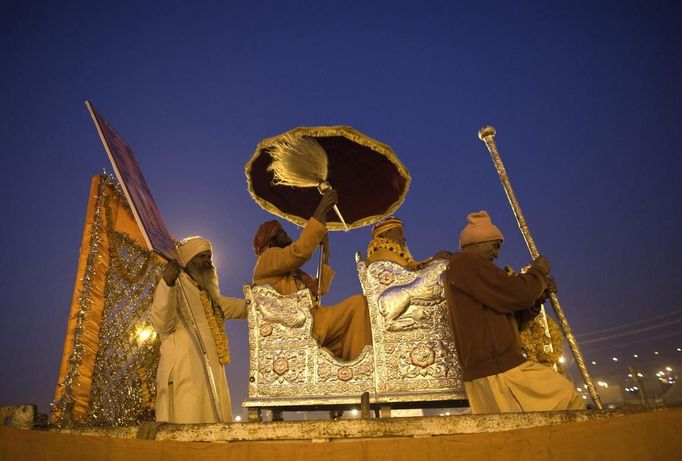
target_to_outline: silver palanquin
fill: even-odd
[[[242,405],[252,410],[263,408],[280,409],[303,409],[307,407],[327,407],[359,404],[361,393],[369,392],[371,406],[378,407],[421,406],[437,406],[437,402],[462,401],[466,398],[444,295],[443,276],[448,261],[436,259],[417,271],[410,271],[390,261],[376,261],[369,265],[356,257],[359,278],[368,303],[374,344],[365,347],[359,357],[352,361],[343,361],[336,358],[325,348],[321,348],[311,334],[313,301],[308,289],[283,297],[268,285],[245,285],[244,290],[248,313],[250,357],[249,397]]]

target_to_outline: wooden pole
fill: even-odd
[[[319,257],[317,269],[317,293],[315,301],[320,305],[322,296],[322,282],[324,259],[324,246],[320,242],[319,249]]]

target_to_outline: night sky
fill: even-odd
[[[224,294],[239,297],[256,261],[250,246],[257,225],[272,217],[256,205],[247,192],[243,168],[260,140],[301,125],[349,125],[391,146],[412,175],[412,186],[398,215],[404,220],[410,249],[418,260],[443,249],[454,250],[467,213],[485,208],[506,237],[498,264],[520,267],[530,258],[488,153],[476,132],[485,124],[496,126],[498,147],[540,252],[552,261],[562,306],[591,366],[595,380],[602,375],[624,376],[635,352],[645,367],[647,358],[682,364],[682,270],[682,208],[679,201],[680,159],[678,133],[682,127],[682,2],[555,2],[329,2],[321,1],[195,2],[5,2],[0,15],[0,133],[2,196],[2,307],[0,311],[0,406],[35,402],[44,413],[53,397],[68,317],[91,178],[103,170],[113,172],[83,101],[89,99],[132,146],[168,227],[176,237],[200,234],[212,239]],[[326,302],[330,304],[360,290],[353,257],[355,251],[366,252],[369,228],[331,235],[332,264],[338,273]],[[246,396],[248,355],[246,321],[228,322],[233,361],[228,371],[235,413]]]

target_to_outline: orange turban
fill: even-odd
[[[388,217],[384,218],[377,222],[371,231],[372,238],[375,238],[384,233],[392,229],[397,228],[403,228],[403,224],[401,220],[393,216]]]
[[[283,229],[279,221],[275,220],[270,220],[260,225],[254,237],[253,245],[254,251],[257,256],[261,254],[266,249],[269,242],[276,236],[279,231]]]

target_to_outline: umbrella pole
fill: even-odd
[[[496,131],[492,126],[485,126],[478,131],[479,138],[485,143],[487,148],[491,155],[493,162],[513,211],[520,229],[531,255],[535,259],[540,255],[527,225],[526,221],[512,187],[505,168],[498,151],[494,138]],[[590,395],[596,407],[601,410],[602,406],[599,396],[594,386],[585,364],[584,359],[564,313],[561,307],[556,293],[550,293],[550,300],[557,318],[572,352]]]
[[[332,189],[330,183],[325,180],[319,183],[317,187],[320,194],[324,195],[325,192]],[[332,208],[335,213],[343,225],[346,232],[349,231],[348,226],[343,217],[336,203]],[[320,271],[322,266],[320,262]]]
[[[343,217],[337,205],[333,205],[333,209],[339,219],[344,226],[345,227],[345,231],[348,232],[349,230],[348,226]]]
[[[318,304],[321,304],[322,290],[322,281],[324,254],[324,247],[321,243],[319,246],[319,258],[317,272],[317,291],[316,300]]]

